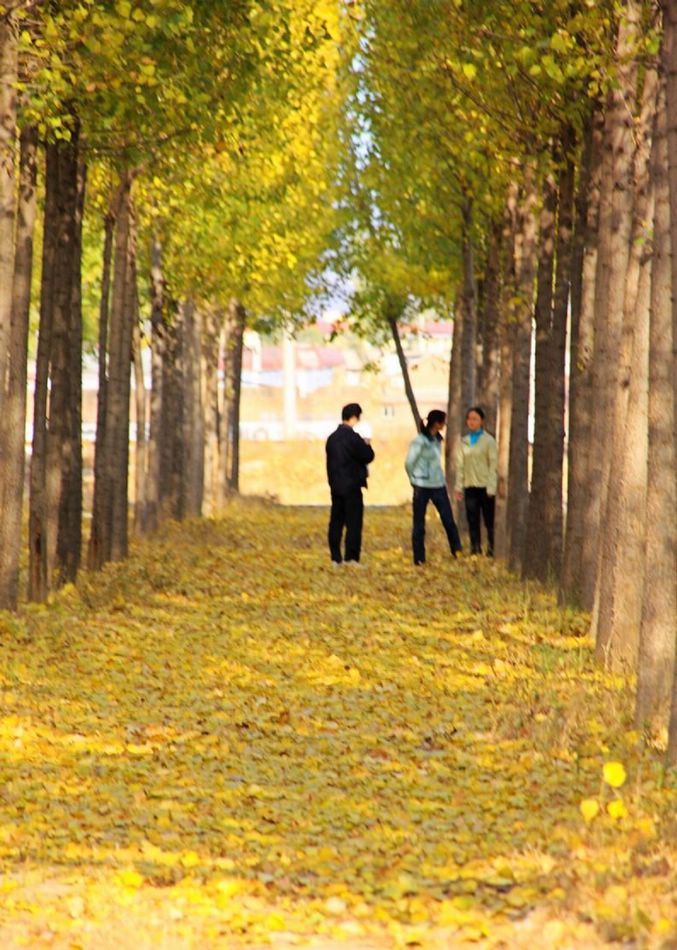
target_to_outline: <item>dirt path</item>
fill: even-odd
[[[596,670],[577,615],[559,612],[551,596],[525,587],[488,560],[450,561],[436,521],[429,525],[429,562],[423,571],[410,566],[408,511],[367,511],[364,570],[331,570],[325,549],[326,512],[235,504],[223,522],[172,526],[126,561],[62,594],[47,608],[27,608],[19,618],[0,618],[0,947],[108,949],[286,947],[326,950],[459,946],[518,947],[675,946],[675,787],[660,787],[656,760],[639,750],[629,725],[627,685]],[[629,777],[617,790],[602,781],[603,764],[621,762]],[[588,825],[579,810],[583,799],[597,802],[601,813]]]

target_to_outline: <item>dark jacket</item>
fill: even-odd
[[[374,451],[351,426],[343,423],[327,438],[326,447],[327,475],[330,488],[333,493],[343,495],[367,485],[367,466],[375,457]]]

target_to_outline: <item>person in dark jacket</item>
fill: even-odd
[[[332,561],[336,566],[344,562],[348,565],[359,563],[360,559],[363,518],[363,503],[362,488],[367,488],[367,465],[374,459],[375,454],[370,444],[354,430],[363,411],[358,403],[350,403],[342,408],[342,422],[326,441],[326,456],[327,474],[331,495],[331,510],[328,531],[328,542]],[[341,544],[345,527],[345,556],[342,556]]]

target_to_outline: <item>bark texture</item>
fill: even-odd
[[[512,368],[512,388],[507,510],[507,546],[509,567],[513,570],[520,570],[524,549],[528,503],[529,426],[529,413],[532,323],[536,258],[537,223],[535,213],[537,195],[531,174],[526,174],[527,185],[516,210],[515,259],[516,304],[514,326]]]
[[[15,255],[12,291],[12,315],[8,354],[9,360],[6,391],[0,394],[2,413],[0,428],[2,439],[0,454],[3,460],[1,479],[2,496],[0,500],[0,609],[15,609],[18,601],[21,539],[21,519],[23,507],[25,468],[25,438],[27,399],[27,360],[34,231],[37,207],[36,187],[37,175],[37,132],[34,126],[22,130],[20,141],[20,162]]]
[[[589,490],[584,515],[585,529],[582,551],[584,577],[583,606],[597,610],[600,529],[606,505],[611,463],[611,420],[616,389],[624,304],[625,274],[629,255],[634,194],[633,161],[635,149],[633,131],[633,111],[637,93],[637,64],[632,52],[637,41],[640,15],[639,3],[630,0],[623,9],[619,24],[616,51],[618,82],[608,94],[604,133],[604,166],[600,204],[598,256],[595,284],[595,316],[592,397],[596,417],[594,451],[590,451]]]
[[[148,464],[146,491],[146,518],[147,528],[150,532],[157,530],[160,519],[160,502],[161,496],[160,473],[163,439],[163,369],[166,345],[165,312],[165,292],[162,268],[162,249],[158,237],[154,236],[151,249],[150,295],[151,299],[151,382],[149,424],[149,437],[147,450]]]
[[[238,493],[239,489],[239,430],[242,364],[244,333],[246,322],[246,310],[240,301],[234,298],[230,302],[226,315],[226,325],[224,351],[223,411],[225,424],[222,431],[221,453],[223,465],[224,487],[226,494]]]
[[[646,495],[648,336],[650,293],[651,236],[653,213],[653,202],[649,179],[649,161],[656,108],[657,71],[654,64],[647,72],[644,80],[643,107],[636,129],[637,145],[634,162],[635,191],[630,252],[625,276],[623,322],[615,391],[611,392],[610,483],[600,531],[599,606],[597,611],[596,642],[598,656],[619,668],[636,669],[644,573],[644,528]]]
[[[586,568],[582,555],[586,530],[587,503],[592,489],[590,482],[590,460],[592,429],[592,378],[594,343],[594,305],[598,250],[598,233],[602,168],[603,112],[598,108],[593,114],[585,136],[576,200],[576,226],[572,283],[571,309],[567,509],[564,551],[559,595],[563,601],[582,606],[587,599]]]
[[[562,496],[563,484],[565,373],[565,348],[570,276],[574,171],[572,158],[573,136],[570,130],[565,130],[555,158],[559,167],[551,182],[546,182],[543,206],[536,314],[535,422],[532,474],[526,545],[523,562],[523,575],[543,580],[557,578],[560,572],[563,526]]]
[[[6,377],[12,308],[12,289],[14,269],[14,236],[16,205],[16,145],[17,99],[16,86],[18,75],[18,64],[14,17],[10,15],[0,20],[0,395],[4,391]]]
[[[644,588],[640,634],[636,717],[638,724],[644,725],[658,716],[667,703],[672,685],[677,614],[677,555],[675,531],[677,520],[677,497],[675,474],[673,350],[673,327],[671,297],[671,281],[670,190],[666,172],[668,156],[665,128],[665,112],[661,106],[657,125],[652,174],[655,192],[654,242],[651,295],[651,313],[649,334],[648,463],[645,569],[647,582]]]
[[[481,327],[481,360],[478,384],[478,399],[485,412],[485,427],[492,433],[497,433],[497,426],[500,380],[500,351],[499,312],[501,269],[501,254],[503,234],[503,222],[499,219],[492,227],[489,239],[484,286]]]
[[[659,97],[652,169],[655,192],[654,251],[650,337],[649,416],[649,445],[647,503],[646,582],[641,627],[636,715],[637,723],[644,724],[660,716],[664,703],[671,703],[668,727],[667,765],[677,765],[677,664],[675,660],[675,642],[677,627],[677,538],[674,527],[677,522],[677,302],[674,291],[677,284],[677,113],[677,10],[674,3],[662,4],[664,23],[662,64],[665,81],[665,110]]]

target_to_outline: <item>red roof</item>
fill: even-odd
[[[333,347],[325,347],[306,344],[296,344],[296,368],[308,370],[331,368],[344,365],[345,359],[341,351]],[[283,369],[283,362],[282,347],[263,347],[261,357],[261,367],[263,371],[277,371]],[[243,356],[243,365],[245,369],[252,370],[253,362],[253,352],[245,348]]]

